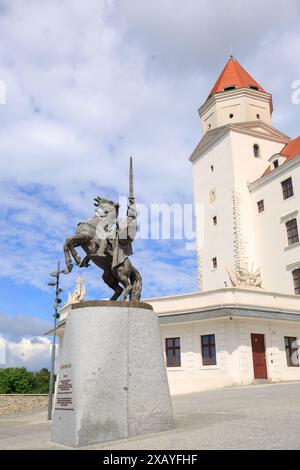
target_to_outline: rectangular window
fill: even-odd
[[[217,267],[217,258],[215,257],[213,258],[212,259],[212,265],[213,269],[216,269]]]
[[[264,211],[264,200],[261,200],[257,202],[258,212],[260,213]]]
[[[214,216],[213,219],[213,225],[216,226],[217,224],[217,216]]]
[[[295,337],[286,337],[285,335],[284,340],[285,344],[285,348],[287,363],[288,367],[299,367],[299,358],[298,351],[297,338]]]
[[[286,222],[286,228],[287,232],[288,244],[289,246],[299,242],[299,237],[297,223],[297,219],[294,218]]]
[[[210,365],[216,365],[216,352],[215,337],[214,333],[209,335],[205,335],[201,336],[202,361],[203,366]]]
[[[181,354],[180,341],[180,337],[176,337],[174,338],[166,338],[165,343],[166,341],[166,359],[167,367],[180,367],[181,365]]]
[[[292,179],[290,176],[289,178],[282,182],[281,182],[283,197],[284,201],[285,200],[293,196],[294,194],[293,188]]]
[[[294,291],[296,295],[300,295],[300,267],[292,272],[294,285]]]

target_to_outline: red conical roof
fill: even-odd
[[[258,90],[266,93],[264,89],[257,83],[239,63],[235,58],[231,56],[220,75],[209,95],[209,98],[216,93],[222,92],[228,87],[241,88],[245,88],[254,87]]]

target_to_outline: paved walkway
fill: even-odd
[[[197,450],[206,449],[300,449],[300,382],[271,385],[268,384],[226,389],[179,396],[173,398],[173,404],[175,420],[175,429],[167,432],[85,447],[87,449],[175,449],[193,449]],[[46,420],[46,411],[5,416],[0,418],[0,449],[67,449],[70,448],[49,442],[50,427]]]

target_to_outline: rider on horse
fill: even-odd
[[[77,224],[79,228],[82,223],[83,229],[86,223],[96,228],[95,247],[93,255],[103,257],[107,256],[107,254],[112,256],[112,269],[123,263],[127,257],[133,254],[132,243],[136,235],[136,231],[137,225],[136,220],[137,216],[134,196],[129,198],[129,202],[128,206],[127,217],[119,221],[118,216],[119,204],[98,196],[94,199],[96,208],[96,214],[85,222]],[[90,259],[90,255],[86,255],[79,267],[88,267]]]

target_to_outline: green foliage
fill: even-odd
[[[33,375],[31,372],[27,371],[25,367],[21,368],[8,368],[0,370],[0,393],[32,393],[35,383]]]
[[[44,394],[49,392],[50,372],[48,369],[44,368],[39,371],[34,373],[35,385],[33,393],[39,393]]]
[[[0,393],[7,393],[5,394],[14,393],[28,393],[32,393],[41,394],[49,392],[49,383],[50,373],[48,369],[44,368],[37,372],[32,372],[28,371],[25,367],[21,368],[6,368],[0,369]]]

